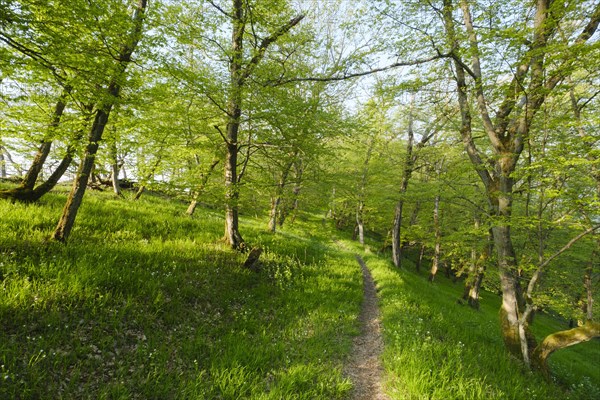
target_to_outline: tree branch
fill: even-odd
[[[330,82],[341,81],[373,74],[393,69],[400,67],[420,65],[436,60],[444,58],[449,58],[453,57],[451,50],[450,52],[415,60],[396,62],[383,67],[371,69],[371,70],[346,74],[339,76],[316,77],[293,78],[285,80],[281,80],[276,82],[269,81],[264,85],[276,86],[296,82]]]
[[[280,37],[288,32],[292,28],[298,24],[305,16],[302,14],[291,19],[288,23],[281,27],[275,32],[266,38],[264,38],[260,44],[256,53],[248,63],[245,70],[241,76],[242,81],[247,79],[252,73],[254,69],[260,62],[264,57],[264,55],[268,47]]]

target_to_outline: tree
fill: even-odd
[[[123,83],[127,66],[132,60],[132,56],[141,38],[145,11],[147,6],[147,0],[139,0],[134,10],[130,30],[116,57],[113,74],[110,78],[104,90],[103,96],[97,105],[93,123],[88,136],[88,142],[70,193],[57,226],[52,237],[57,241],[66,242],[74,224],[77,213],[82,201],[93,166],[97,150],[112,109],[120,93]]]
[[[576,33],[561,37],[558,27],[563,20],[573,17],[574,10],[546,0],[540,0],[535,3],[533,23],[526,30],[532,37],[511,38],[509,44],[517,48],[511,55],[514,59],[511,80],[503,85],[490,82],[490,77],[484,75],[484,68],[489,65],[482,60],[485,53],[482,48],[492,45],[494,39],[477,30],[472,13],[472,5],[466,0],[460,0],[463,31],[458,31],[455,16],[455,6],[451,0],[444,0],[443,9],[437,10],[442,15],[448,42],[453,51],[453,69],[462,121],[460,132],[468,155],[485,187],[495,220],[492,230],[498,257],[497,261],[502,292],[501,321],[503,339],[510,352],[518,355],[529,365],[534,340],[529,330],[528,314],[524,314],[526,302],[519,280],[518,260],[516,256],[511,234],[511,221],[514,191],[514,174],[535,117],[546,99],[556,90],[557,85],[570,75],[577,62],[576,55],[582,53],[586,43],[595,32],[600,21],[600,4],[595,5],[584,26]],[[473,114],[470,95],[474,97],[477,113],[491,146],[492,156],[481,150],[476,143],[473,134]],[[497,104],[496,114],[493,119],[489,108]],[[465,57],[471,57],[471,65],[464,61]],[[567,49],[559,52],[558,45]],[[496,97],[501,92],[502,98]]]

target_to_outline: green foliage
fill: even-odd
[[[264,247],[260,274],[242,268],[243,256],[227,249],[219,240],[222,230],[222,217],[201,209],[192,219],[183,215],[185,204],[150,194],[135,202],[101,194],[89,194],[81,209],[80,220],[68,246],[46,241],[60,209],[64,194],[49,194],[40,205],[23,205],[0,202],[0,287],[0,345],[2,381],[0,392],[1,398],[193,398],[332,399],[345,397],[352,386],[341,374],[341,364],[350,347],[350,337],[357,333],[356,318],[362,294],[358,267],[351,256],[338,253],[326,240],[327,233],[312,237],[304,231],[315,225],[298,222],[298,227],[275,236],[264,233],[262,223],[249,221],[248,240]]]
[[[383,356],[388,392],[392,398],[403,399],[574,399],[594,399],[600,387],[600,379],[596,362],[600,354],[600,342],[590,342],[557,352],[552,358],[552,369],[556,380],[564,386],[546,383],[539,374],[530,372],[521,364],[506,353],[500,336],[497,312],[501,298],[489,292],[483,292],[479,312],[457,302],[461,295],[462,287],[440,276],[433,285],[427,281],[426,277],[406,270],[412,268],[410,261],[406,260],[406,269],[396,270],[388,260],[367,251],[363,258],[372,271],[379,292],[385,347]],[[551,332],[566,328],[565,322],[540,314],[533,326],[539,339]]]

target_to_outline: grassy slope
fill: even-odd
[[[362,296],[359,269],[352,257],[332,250],[326,237],[311,237],[298,226],[293,231],[275,236],[264,233],[262,226],[249,221],[242,226],[247,240],[266,247],[264,270],[259,274],[240,268],[243,257],[224,248],[219,242],[223,221],[220,215],[201,210],[193,219],[183,216],[184,204],[146,195],[138,202],[113,199],[109,194],[88,194],[68,246],[43,242],[55,225],[65,195],[50,194],[40,205],[0,204],[0,398],[48,398],[230,399],[245,398],[268,399],[342,399],[352,386],[341,374],[342,359],[349,352],[351,336],[357,333],[356,318]]]
[[[40,205],[0,204],[0,398],[24,398],[257,399],[331,399],[347,397],[351,384],[341,376],[341,365],[350,348],[350,337],[358,332],[355,320],[362,295],[360,273],[351,253],[363,251],[348,241],[344,253],[330,243],[332,234],[317,221],[300,222],[276,235],[265,234],[263,221],[244,219],[242,227],[247,241],[267,248],[264,269],[259,275],[239,268],[244,258],[219,244],[223,220],[219,214],[200,209],[194,219],[183,216],[185,204],[147,195],[140,201],[116,200],[109,194],[88,193],[68,247],[44,242],[56,224],[65,193],[48,195]],[[423,276],[393,269],[387,259],[368,253],[364,256],[379,285],[386,346],[384,357],[389,391],[394,399],[558,399],[598,398],[600,343],[596,342],[565,350],[553,356],[555,372],[574,389],[571,394],[524,371],[504,353],[497,326],[498,296],[484,293],[481,313],[456,304],[461,287],[441,279],[432,285]],[[539,318],[535,324],[540,334],[557,329],[556,320]]]
[[[364,258],[373,273],[379,292],[384,330],[385,349],[383,360],[388,376],[388,390],[394,399],[565,399],[600,399],[600,341],[593,341],[560,351],[551,357],[551,363],[557,379],[563,382],[563,386],[549,385],[536,374],[528,373],[518,362],[506,355],[500,335],[497,316],[500,305],[500,297],[484,291],[480,312],[459,304],[457,300],[462,293],[462,285],[439,276],[434,284],[428,282],[426,273],[419,274],[409,271],[412,264],[409,259],[403,264],[407,269],[398,271],[386,258],[367,252]],[[540,315],[533,326],[540,339],[544,334],[566,328],[554,319]]]

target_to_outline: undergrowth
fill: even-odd
[[[462,293],[462,284],[440,277],[433,283],[428,282],[426,273],[417,274],[410,260],[403,260],[403,269],[394,268],[387,255],[379,255],[366,251],[364,258],[375,279],[380,300],[385,348],[382,358],[386,372],[387,389],[391,399],[430,399],[435,400],[458,399],[515,399],[555,399],[590,400],[599,398],[600,376],[600,342],[591,342],[557,352],[551,359],[556,383],[548,383],[537,373],[530,372],[518,361],[507,354],[501,339],[498,316],[500,301],[498,296],[486,292],[482,294],[480,311],[461,304],[457,301]],[[541,315],[533,329],[540,335],[563,329],[557,321]],[[576,362],[580,370],[569,369]],[[355,244],[354,251],[363,252]]]
[[[296,227],[275,235],[267,233],[261,221],[246,220],[242,230],[248,243],[264,247],[262,270],[257,273],[241,267],[245,257],[226,248],[220,241],[224,219],[216,213],[199,209],[193,219],[184,215],[186,204],[146,194],[138,202],[101,193],[87,194],[68,245],[48,241],[59,215],[65,194],[47,194],[39,205],[0,203],[0,399],[339,399],[347,396],[352,384],[342,376],[342,364],[350,349],[351,337],[358,332],[356,318],[362,297],[360,271],[353,258],[335,251],[326,232],[317,237],[305,233],[309,226],[299,222]]]

